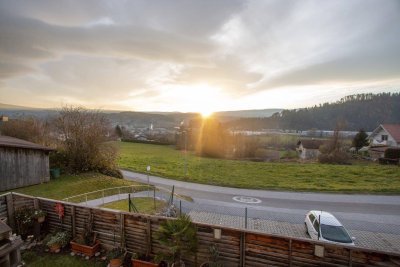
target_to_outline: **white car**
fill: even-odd
[[[308,233],[312,239],[317,240],[323,241],[331,243],[351,245],[354,245],[355,238],[350,236],[347,231],[341,223],[331,214],[329,212],[312,210],[307,213],[305,219],[305,226]]]

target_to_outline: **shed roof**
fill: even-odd
[[[37,144],[24,140],[12,137],[6,136],[1,136],[0,134],[0,147],[8,147],[17,148],[30,149],[48,151],[53,151],[54,149]]]
[[[302,144],[304,148],[309,149],[320,149],[318,148],[326,142],[324,140],[306,139],[304,140],[299,140],[297,144],[299,146],[301,144]]]

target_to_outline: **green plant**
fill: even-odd
[[[87,221],[85,217],[85,225],[84,229],[83,234],[77,236],[74,240],[76,243],[84,245],[91,246],[95,244],[96,240],[96,235],[97,234],[93,233],[93,215],[92,212],[89,216],[89,220]]]
[[[210,256],[208,264],[209,267],[220,267],[223,265],[219,262],[218,257],[219,259],[219,251],[217,246],[215,245],[213,245],[209,247]]]
[[[121,259],[121,260],[123,259],[125,255],[125,251],[121,248],[119,247],[114,247],[114,248],[110,250],[107,254],[107,258],[110,260],[115,259]]]
[[[167,248],[168,252],[164,255],[166,260],[172,263],[179,264],[182,260],[183,255],[192,254],[197,251],[197,246],[198,242],[197,237],[197,230],[195,226],[188,215],[184,214],[179,216],[176,220],[167,220],[162,222],[156,236],[160,244]]]
[[[15,218],[17,226],[18,234],[23,235],[29,234],[30,230],[31,230],[34,223],[33,219],[33,214],[34,214],[32,209],[27,207],[24,207],[17,210],[16,210],[15,214]]]
[[[37,219],[41,217],[45,217],[47,214],[46,212],[40,209],[37,209],[33,211],[32,218]]]
[[[52,235],[47,243],[47,246],[52,247],[50,246],[59,245],[60,247],[64,247],[69,244],[71,237],[70,233],[65,231],[59,231],[61,232],[57,232],[53,235]]]

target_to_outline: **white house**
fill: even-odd
[[[324,140],[317,140],[314,139],[310,140],[299,140],[297,144],[297,148],[296,149],[301,159],[309,160],[310,159],[317,159],[320,154],[319,147],[324,144]]]
[[[376,146],[398,147],[400,147],[400,124],[381,124],[372,132],[368,138],[369,138],[371,147]]]

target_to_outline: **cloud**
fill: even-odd
[[[397,0],[381,2],[372,0],[334,1],[291,1],[225,0],[149,1],[145,0],[125,1],[93,0],[80,1],[62,0],[58,1],[46,0],[29,1],[19,0],[0,0],[0,95],[6,95],[12,92],[13,99],[22,99],[29,95],[33,105],[40,106],[42,102],[50,103],[65,99],[82,103],[110,104],[129,103],[135,98],[146,101],[146,107],[156,110],[158,103],[170,103],[169,99],[161,99],[168,88],[184,87],[195,92],[202,83],[217,89],[233,101],[240,102],[242,98],[255,99],[249,96],[268,95],[268,91],[277,92],[278,88],[321,88],[334,84],[336,89],[345,84],[384,83],[389,80],[400,80],[400,26],[400,4]]]

